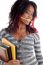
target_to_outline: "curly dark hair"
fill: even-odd
[[[34,8],[33,21],[34,19],[37,15],[37,6],[33,1],[25,0],[17,0],[13,5],[11,8],[11,10],[9,14],[9,19],[10,19],[8,28],[6,30],[9,32],[15,32],[17,30],[18,26],[18,24],[20,16],[21,15],[24,13],[27,7],[27,6],[32,5]],[[27,25],[26,26],[26,30],[32,33],[36,32],[36,28],[33,28],[29,25],[31,24]]]

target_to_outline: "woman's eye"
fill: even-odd
[[[29,11],[25,11],[25,13],[31,16],[34,16],[32,15],[34,14]]]

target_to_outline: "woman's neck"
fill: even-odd
[[[20,22],[19,21],[19,25],[18,23],[19,27],[15,33],[13,33],[13,36],[17,39],[21,39],[26,36],[29,32],[26,31],[26,25],[24,23]]]
[[[26,31],[26,26],[23,22],[19,22],[18,24],[19,28],[17,30],[18,33],[25,33]]]

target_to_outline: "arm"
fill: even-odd
[[[40,38],[38,34],[36,38],[34,41],[34,45],[36,58],[38,62],[39,65],[43,65],[43,58],[41,52],[40,42]]]
[[[2,45],[1,38],[2,40],[1,31],[0,33],[0,45]],[[3,65],[4,61],[3,62],[0,58],[0,65]]]
[[[11,60],[7,62],[2,61],[0,57],[0,65],[20,65],[20,61],[18,60]],[[5,32],[4,31],[0,31],[0,47],[2,44],[2,39],[3,37],[2,34],[3,36]]]

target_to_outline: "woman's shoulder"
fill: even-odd
[[[2,39],[5,33],[5,29],[1,29],[0,32],[0,46],[2,43]]]
[[[36,40],[40,40],[40,37],[39,32],[34,32],[36,33],[29,34]]]
[[[36,33],[31,33],[26,37],[28,38],[32,38],[37,40],[41,38],[40,37],[39,32],[34,32]]]
[[[6,28],[4,28],[0,30],[0,37],[3,37],[6,33]]]

